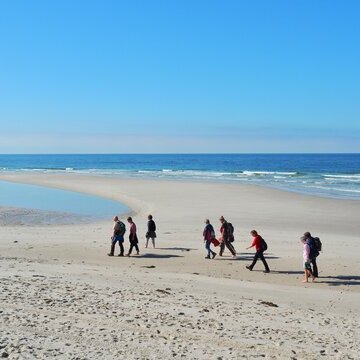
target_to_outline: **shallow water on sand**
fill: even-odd
[[[40,186],[12,183],[4,181],[0,181],[0,203],[2,218],[6,218],[9,223],[13,223],[17,217],[21,217],[24,222],[27,216],[30,223],[42,222],[49,223],[67,223],[100,220],[110,218],[115,215],[120,215],[126,213],[129,209],[124,205],[119,202],[91,195]]]

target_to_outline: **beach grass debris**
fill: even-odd
[[[170,295],[171,294],[168,290],[160,289],[156,289],[156,291],[162,293],[163,294]]]
[[[279,307],[278,305],[272,302],[268,301],[260,301],[260,304],[272,307]]]

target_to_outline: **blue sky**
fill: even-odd
[[[360,1],[253,0],[221,1],[180,0],[176,1],[116,1],[17,0],[0,2],[0,153],[59,153],[226,152],[360,152]]]

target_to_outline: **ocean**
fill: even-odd
[[[48,173],[53,172],[62,172],[143,178],[222,182],[253,184],[312,195],[336,198],[360,200],[360,154],[70,154],[54,155],[0,155],[0,172],[6,172],[10,171],[23,172],[31,171]]]

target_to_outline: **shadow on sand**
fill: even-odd
[[[271,271],[273,274],[288,275],[304,275],[304,271],[280,271],[273,270]]]
[[[338,286],[345,285],[349,286],[360,285],[360,276],[354,275],[340,275],[336,276],[321,276],[317,279],[319,283],[327,284],[330,286]],[[271,272],[272,274],[287,275],[302,275],[305,273],[302,271],[282,271],[272,270]]]
[[[217,259],[222,260],[241,261],[252,261],[254,257],[254,254],[248,254],[240,253],[242,254],[238,254],[236,259],[233,259],[231,255],[227,255],[220,257],[222,256],[217,255],[216,258]],[[279,259],[279,257],[265,254],[265,259],[268,260],[275,259]],[[260,258],[258,261],[262,262],[261,261]]]
[[[327,285],[334,286],[347,285],[349,286],[360,285],[360,276],[354,275],[337,275],[339,276],[334,276],[320,277],[322,283],[329,284]],[[326,279],[331,279],[329,280]]]
[[[178,258],[180,258],[185,257],[180,255],[164,254],[158,254],[150,253],[146,253],[134,257],[141,258],[158,259]]]
[[[157,250],[161,250],[176,251],[184,251],[188,252],[192,250],[199,250],[197,249],[190,248],[176,247],[172,247],[168,248],[157,248]]]

